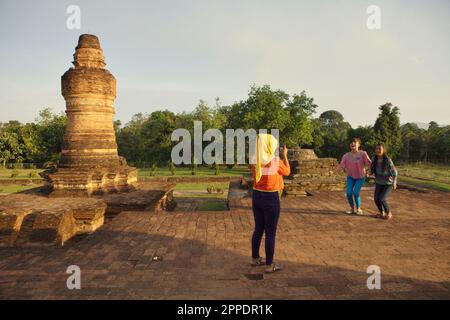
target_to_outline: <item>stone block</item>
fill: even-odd
[[[0,213],[0,245],[4,245],[9,246],[13,245],[16,240],[24,218],[27,215],[33,211],[30,209],[19,209],[15,210],[7,210]]]
[[[44,245],[46,244],[51,245],[63,245],[65,241],[74,236],[77,232],[75,221],[71,209],[66,211],[46,211],[36,215],[32,228],[29,234],[27,245],[37,244]]]

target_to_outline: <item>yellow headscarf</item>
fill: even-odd
[[[262,167],[268,164],[275,157],[275,153],[278,147],[278,141],[273,135],[269,134],[258,134],[257,138],[256,149],[256,163],[255,167],[256,171],[256,183],[260,180],[263,174],[262,171],[263,171]]]

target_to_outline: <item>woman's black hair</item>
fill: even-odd
[[[386,171],[389,158],[386,152],[386,148],[384,144],[382,143],[378,143],[374,146],[377,147],[382,147],[384,151],[383,153],[382,170],[382,171]],[[376,174],[377,160],[377,156],[375,155],[373,160],[371,164],[371,171],[375,176]]]

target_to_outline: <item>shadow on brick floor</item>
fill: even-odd
[[[0,299],[7,299],[442,299],[450,299],[450,283],[427,281],[382,273],[382,290],[368,290],[366,284],[368,274],[350,269],[282,260],[278,262],[285,268],[282,272],[265,276],[263,280],[252,280],[250,274],[263,274],[263,267],[253,268],[249,266],[249,256],[243,253],[251,250],[242,241],[230,239],[226,242],[220,241],[213,246],[196,239],[197,234],[183,238],[147,233],[148,214],[138,224],[140,212],[127,215],[136,219],[133,229],[142,228],[141,232],[127,230],[128,223],[120,231],[104,228],[82,240],[61,248],[0,248]],[[66,268],[70,265],[77,265],[81,268],[82,290],[68,290],[66,286]],[[122,225],[116,224],[117,229]]]

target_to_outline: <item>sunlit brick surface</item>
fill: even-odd
[[[249,198],[235,201],[230,212],[156,212],[123,212],[95,233],[61,248],[0,248],[0,298],[5,299],[25,298],[42,299],[170,299],[202,298],[285,299],[379,299],[450,298],[450,207],[448,194],[439,192],[426,194],[400,190],[391,195],[394,220],[384,221],[368,216],[349,216],[341,213],[347,208],[343,192],[329,192],[317,194],[312,197],[283,199],[281,219],[277,236],[276,259],[285,269],[279,273],[264,276],[264,280],[249,280],[245,274],[263,272],[263,268],[249,267],[250,243],[253,221]],[[65,269],[72,263],[81,267],[81,290],[67,290]],[[378,265],[381,269],[381,290],[368,290],[366,286],[368,265]],[[368,215],[375,213],[370,190],[362,192],[363,207]],[[160,261],[153,261],[154,255],[162,257]]]

